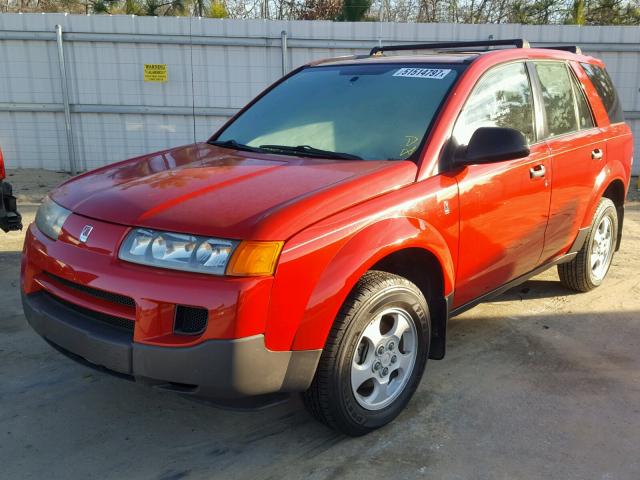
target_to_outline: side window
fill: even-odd
[[[524,63],[514,63],[494,68],[486,73],[474,88],[467,101],[458,119],[454,128],[453,136],[459,145],[467,145],[475,130],[481,127],[505,127],[514,128],[521,131],[529,143],[535,142],[532,96],[531,87]]]
[[[565,64],[560,62],[541,62],[535,64],[536,71],[539,79],[541,88],[548,129],[548,136],[551,137],[579,130],[578,126],[573,94],[572,81]]]
[[[591,111],[588,104],[581,86],[577,79],[572,75],[571,76],[577,107],[578,121],[580,129],[587,129],[595,127]]]
[[[601,99],[606,109],[611,123],[620,123],[624,121],[624,116],[616,90],[607,72],[602,68],[595,65],[584,63],[580,64],[593,84]]]

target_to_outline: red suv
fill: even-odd
[[[22,221],[21,216],[17,210],[16,198],[13,194],[12,185],[5,181],[6,173],[2,150],[0,150],[0,229],[6,232],[18,230],[22,230]]]
[[[421,379],[428,358],[443,359],[448,318],[557,264],[562,283],[573,290],[588,291],[602,283],[619,243],[632,161],[632,137],[615,91],[601,61],[581,54],[576,47],[532,48],[523,40],[376,47],[369,55],[324,60],[300,67],[264,91],[226,124],[209,141],[150,154],[86,173],[61,185],[44,202],[26,236],[22,270],[23,308],[32,327],[56,348],[78,360],[160,388],[239,405],[284,392],[302,392],[308,409],[320,420],[350,435],[361,435],[391,421],[406,406]],[[405,56],[386,52],[421,49],[427,54]]]

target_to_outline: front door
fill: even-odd
[[[465,304],[534,269],[539,263],[543,248],[550,201],[551,170],[548,146],[543,141],[539,142],[534,119],[534,105],[531,84],[526,66],[523,61],[495,67],[487,72],[478,82],[466,103],[454,127],[453,140],[460,145],[466,145],[476,128],[488,126],[508,127],[520,130],[531,144],[529,157],[491,164],[466,166],[455,175],[459,185],[460,221],[459,255],[454,302],[454,308]]]

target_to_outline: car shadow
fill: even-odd
[[[520,285],[513,288],[490,300],[492,302],[504,302],[520,300],[531,300],[549,298],[563,296],[572,296],[578,293],[565,287],[557,280],[541,280],[536,279],[529,280]]]

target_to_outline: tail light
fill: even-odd
[[[6,177],[6,173],[4,163],[2,151],[0,148],[0,180],[2,180]]]

